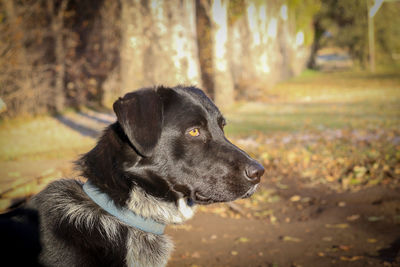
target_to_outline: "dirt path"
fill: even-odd
[[[241,215],[230,212],[216,211],[200,212],[189,222],[183,226],[169,228],[168,232],[175,240],[176,250],[169,264],[171,266],[400,266],[400,219],[398,215],[400,211],[400,191],[377,186],[357,192],[336,193],[324,188],[306,188],[294,178],[284,180],[289,185],[289,189],[280,189],[265,181],[263,188],[275,188],[274,197],[280,199],[273,203],[263,204],[258,209],[268,211],[270,215],[263,218],[254,218],[254,212],[245,208],[240,201]],[[225,210],[224,205],[219,205]]]

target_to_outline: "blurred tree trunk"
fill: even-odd
[[[122,0],[122,45],[120,53],[121,63],[121,85],[124,92],[147,86],[161,85],[172,86],[178,84],[194,84],[201,85],[196,37],[195,14],[195,6],[193,1],[186,0],[182,1],[178,0],[168,1],[155,1],[151,2],[135,0]]]
[[[229,39],[231,56],[229,56],[235,85],[238,97],[248,99],[258,99],[263,88],[268,87],[276,82],[280,76],[282,57],[281,51],[277,40],[279,19],[277,15],[279,9],[276,4],[257,1],[238,1],[231,5],[230,12],[232,17],[230,20],[230,34]]]
[[[51,30],[54,43],[55,67],[55,75],[54,98],[54,108],[56,112],[61,112],[65,107],[65,78],[66,70],[65,63],[66,55],[64,45],[64,15],[68,4],[68,0],[61,0],[57,8],[55,1],[51,0],[47,0],[48,10],[51,15]]]
[[[306,56],[304,43],[299,37],[296,41],[297,34],[304,37],[301,27],[297,28],[294,18],[289,14],[288,5],[273,1],[257,1],[255,0],[239,1],[230,2],[229,12],[230,16],[229,23],[229,47],[228,56],[238,98],[251,99],[259,99],[265,91],[264,89],[274,85],[278,81],[284,79],[296,74],[305,67]]]
[[[321,39],[325,30],[321,25],[320,18],[316,18],[314,22],[313,21],[314,33],[314,38],[313,43],[311,47],[310,55],[309,59],[307,63],[307,67],[312,69],[316,69],[317,68],[316,64],[316,60],[317,54],[320,48],[321,44]]]
[[[120,56],[121,60],[121,87],[124,92],[140,88],[145,81],[145,77],[143,65],[144,65],[145,39],[148,37],[144,35],[144,28],[149,27],[151,22],[149,17],[146,17],[141,14],[147,13],[148,6],[142,6],[141,1],[127,0],[121,0],[122,4],[121,11],[122,9],[121,20],[121,37],[122,35]],[[142,38],[137,38],[142,34]]]
[[[232,105],[234,100],[234,88],[233,81],[229,64],[228,55],[228,1],[224,0],[214,0],[211,7],[212,29],[213,38],[212,39],[213,52],[214,94],[214,100],[218,106],[222,109],[226,108]]]
[[[220,0],[210,1],[212,0],[196,0],[196,16],[199,53],[199,58],[203,83],[208,94],[221,109],[228,107],[233,104],[234,98],[233,81],[229,61],[228,54],[228,1]]]
[[[4,5],[7,17],[10,23],[9,22],[9,27],[13,29],[10,30],[17,36],[23,36],[24,34],[23,28],[21,26],[21,22],[18,21],[17,15],[15,10],[14,1],[12,1],[2,0],[2,5]],[[19,47],[16,48],[18,49],[18,53],[16,53],[17,57],[17,64],[22,64],[20,63],[26,62],[27,58],[26,54],[26,50],[23,43],[25,41],[23,40],[20,41],[14,45]]]
[[[198,55],[201,73],[201,78],[203,83],[204,89],[213,100],[215,96],[213,65],[213,58],[212,54],[213,50],[212,40],[213,36],[212,31],[212,25],[210,13],[211,0],[196,0],[196,27],[197,35]]]

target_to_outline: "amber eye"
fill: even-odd
[[[200,135],[199,129],[198,128],[194,128],[192,129],[188,132],[189,134],[190,135],[194,137],[196,137]]]

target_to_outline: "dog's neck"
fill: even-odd
[[[152,218],[152,219],[165,224],[179,224],[184,222],[192,218],[197,207],[191,203],[185,198],[179,198],[177,203],[173,202],[169,202],[161,200],[148,194],[142,189],[138,188],[134,188],[131,193],[127,205],[128,208],[141,216],[147,218]]]
[[[133,184],[133,180],[126,177],[126,173],[118,162],[124,162],[128,158],[134,162],[138,155],[131,149],[127,149],[127,138],[123,133],[121,128],[116,122],[107,127],[95,147],[90,151],[82,156],[76,163],[81,172],[83,177],[87,178],[102,192],[107,192],[107,194],[114,202],[116,206],[121,208],[125,206],[129,196]]]
[[[143,231],[159,235],[163,234],[165,226],[165,224],[158,223],[150,218],[144,218],[136,214],[130,210],[125,208],[118,208],[114,203],[108,196],[107,194],[100,192],[98,188],[89,181],[83,185],[83,189],[86,194],[99,206],[110,214],[117,218],[124,223],[132,227],[138,228]]]

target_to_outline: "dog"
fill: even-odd
[[[106,128],[96,146],[76,162],[87,182],[70,179],[63,179],[50,183],[46,188],[31,199],[26,208],[38,214],[37,230],[40,237],[40,251],[37,264],[44,266],[127,266],[145,267],[166,265],[173,246],[169,237],[162,233],[166,224],[181,224],[193,216],[197,206],[249,197],[254,193],[264,172],[264,168],[243,151],[228,141],[224,134],[225,119],[212,101],[199,88],[179,86],[170,88],[161,86],[153,88],[147,88],[128,93],[112,105],[118,120]]]

